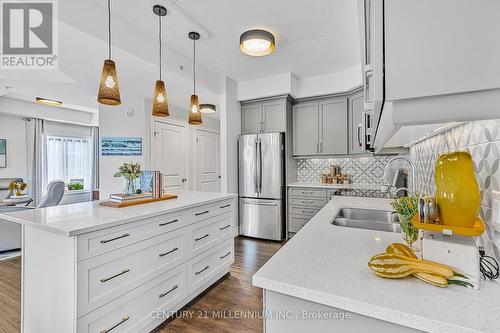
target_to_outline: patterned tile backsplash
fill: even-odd
[[[486,222],[491,225],[491,215],[492,205],[491,192],[500,190],[500,120],[490,120],[469,122],[453,128],[448,131],[430,138],[417,144],[410,149],[410,156],[416,165],[417,173],[417,188],[420,193],[435,195],[434,169],[435,163],[439,155],[445,152],[461,150],[466,150],[470,152],[473,158],[476,175],[480,187],[482,198],[481,215]],[[491,239],[498,238],[497,233],[493,232],[493,228],[488,228],[487,236]],[[500,257],[497,249],[495,249],[497,257]]]
[[[362,184],[380,184],[384,171],[385,166],[390,157],[386,156],[371,156],[369,157],[354,157],[342,158],[314,159],[300,159],[297,161],[298,167],[298,181],[311,182],[320,182],[321,178],[320,174],[325,171],[329,170],[331,164],[340,165],[342,173],[351,174],[353,183]]]

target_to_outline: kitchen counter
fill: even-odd
[[[208,204],[217,201],[237,197],[237,194],[202,192],[184,191],[180,191],[176,199],[169,200],[122,208],[101,207],[97,201],[80,203],[37,209],[30,209],[4,214],[0,214],[0,219],[4,219],[8,221],[32,226],[59,234],[73,236],[114,226],[167,213],[185,209],[202,204]]]
[[[497,316],[500,305],[500,284],[496,282],[485,282],[479,291],[456,286],[440,288],[429,285],[414,278],[395,280],[383,279],[375,276],[369,269],[367,264],[371,256],[385,251],[387,245],[394,242],[403,242],[400,234],[336,226],[331,223],[340,208],[345,207],[390,210],[390,199],[347,197],[334,197],[323,209],[322,209],[283,247],[253,276],[253,284],[258,287],[275,292],[408,327],[429,332],[500,332],[500,321]]]
[[[381,186],[374,184],[358,184],[354,183],[348,184],[327,184],[316,182],[294,182],[286,185],[289,187],[319,188],[334,189],[342,189],[365,190],[380,190]]]

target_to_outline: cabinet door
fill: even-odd
[[[318,117],[318,101],[308,101],[299,103],[293,106],[293,156],[308,155],[317,155],[318,153],[319,140]]]
[[[347,146],[348,125],[347,120],[347,98],[331,98],[329,99],[323,99],[319,101],[319,128],[320,132],[319,151],[319,155],[327,155],[348,154]]]
[[[242,134],[253,134],[260,133],[262,129],[262,103],[253,103],[251,104],[247,104],[242,106]]]
[[[285,116],[286,110],[285,100],[274,100],[274,101],[263,102],[263,132],[286,132],[286,120]]]
[[[365,152],[363,141],[363,136],[365,132],[363,128],[363,121],[364,105],[363,101],[364,95],[362,94],[356,94],[349,98],[348,102],[349,114],[349,154],[356,154]]]

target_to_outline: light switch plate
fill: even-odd
[[[500,192],[498,191],[492,191],[491,195],[492,199],[492,218],[491,222],[493,227],[496,231],[500,232]]]

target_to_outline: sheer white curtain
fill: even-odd
[[[27,178],[28,190],[33,199],[33,203],[35,206],[39,203],[46,188],[46,184],[44,180],[46,177],[46,159],[44,139],[45,133],[45,121],[41,119],[31,118],[26,118],[25,121],[26,127],[27,151]]]
[[[67,137],[47,136],[47,183],[53,180],[58,179],[68,182],[73,181],[83,180],[85,190],[91,190],[92,174],[92,146],[90,138],[71,138]]]

